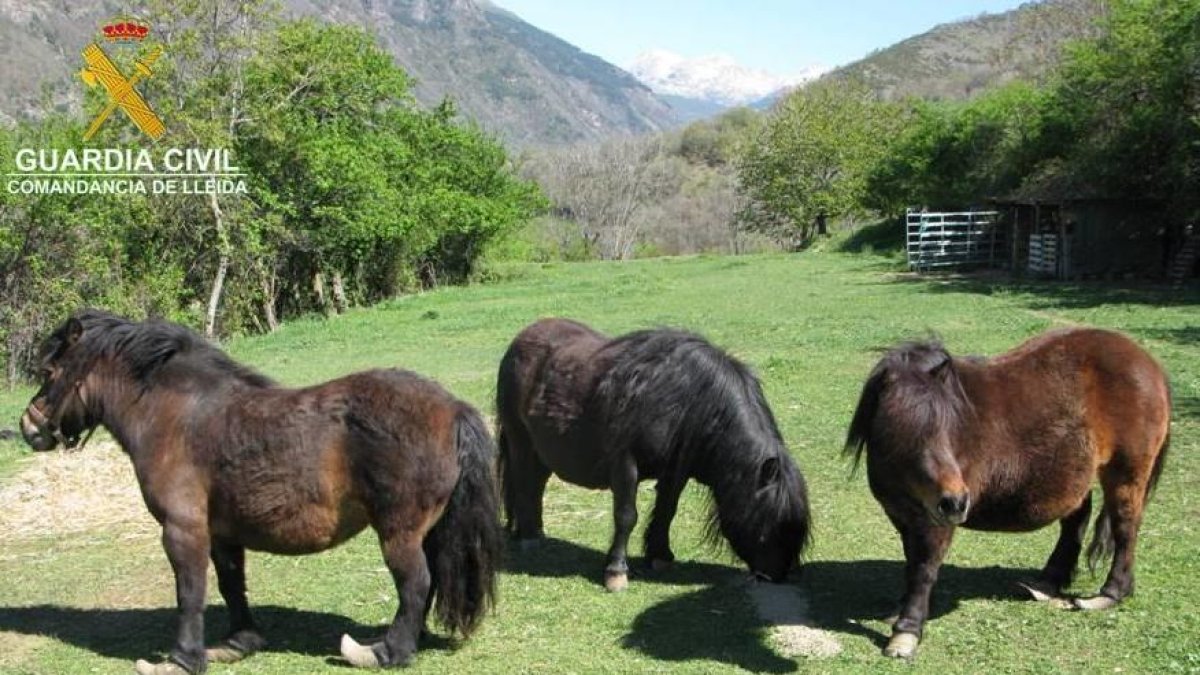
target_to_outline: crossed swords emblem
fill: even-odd
[[[159,44],[142,59],[135,62],[136,73],[127,78],[97,44],[91,43],[84,49],[83,56],[87,65],[79,74],[89,88],[101,84],[109,96],[109,102],[84,133],[83,140],[89,140],[116,109],[120,108],[138,128],[154,140],[158,140],[165,132],[165,125],[134,87],[139,81],[152,75],[151,67],[162,54],[163,48]]]

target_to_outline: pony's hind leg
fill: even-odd
[[[431,584],[431,576],[422,543],[422,536],[410,532],[389,537],[381,541],[386,564],[391,572],[398,592],[400,604],[392,623],[382,640],[371,644],[359,644],[348,636],[342,638],[341,653],[351,664],[359,667],[402,666],[410,664],[415,656],[419,636],[423,629]]]
[[[219,644],[206,650],[209,662],[232,663],[264,648],[266,642],[259,632],[251,614],[246,597],[244,558],[245,548],[237,544],[213,541],[211,555],[216,573],[220,592],[226,603],[230,619],[230,629],[226,638]]]
[[[1096,525],[1095,538],[1088,556],[1094,561],[1101,557],[1105,551],[1112,550],[1113,558],[1108,576],[1098,595],[1090,598],[1077,598],[1073,605],[1079,609],[1106,609],[1114,606],[1134,591],[1134,573],[1135,551],[1147,490],[1148,474],[1140,480],[1132,477],[1127,469],[1116,462],[1112,462],[1101,471],[1101,482],[1104,492],[1104,504]]]
[[[656,485],[656,497],[651,518],[645,533],[645,549],[647,562],[651,569],[656,571],[668,568],[676,560],[670,546],[669,529],[675,515],[682,490],[686,483],[686,479],[681,480],[669,477],[664,477],[659,479]]]
[[[620,591],[626,589],[628,582],[628,540],[637,522],[636,495],[638,474],[636,462],[631,454],[627,453],[615,460],[611,478],[611,486],[614,503],[614,531],[605,569],[605,588],[609,591]]]
[[[543,503],[545,490],[551,471],[535,454],[527,431],[519,425],[507,425],[502,427],[497,439],[500,458],[503,499],[510,532],[523,548],[529,548],[545,536],[543,522]]]
[[[1037,580],[1020,584],[1036,601],[1047,601],[1060,597],[1064,589],[1069,586],[1074,577],[1092,507],[1092,496],[1089,492],[1076,509],[1060,520],[1060,535],[1055,547]]]

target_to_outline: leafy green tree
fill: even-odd
[[[952,210],[972,206],[988,198],[1004,196],[1020,185],[1055,137],[1046,130],[1045,107],[1046,93],[1024,82],[1014,82],[967,102],[914,102],[909,120],[887,152],[869,171],[863,196],[863,206],[883,213],[895,214],[910,206]]]
[[[1051,104],[1058,125],[1072,141],[1069,148],[1051,154],[1064,160],[1068,171],[1113,196],[1161,199],[1178,217],[1193,219],[1200,215],[1200,0],[1118,0],[1113,3],[1101,37],[1081,42],[1070,49],[1054,88]]]
[[[873,165],[885,155],[905,117],[901,106],[881,101],[861,84],[829,81],[816,83],[795,91],[779,104],[755,138],[743,148],[738,161],[739,185],[749,204],[740,215],[746,228],[767,234],[779,241],[801,246],[812,237],[818,218],[852,218],[863,213],[867,177]]]
[[[259,49],[264,36],[269,34],[280,19],[280,6],[272,0],[149,0],[146,14],[165,49],[165,56],[155,64],[155,74],[145,85],[168,126],[168,134],[193,146],[208,148],[233,148],[256,106],[263,102],[247,100],[244,75],[246,64]],[[159,210],[192,234],[194,244],[186,249],[201,255],[192,268],[208,287],[203,332],[212,338],[218,331],[219,309],[226,293],[229,276],[246,276],[247,270],[261,268],[255,262],[261,235],[252,228],[263,221],[248,216],[251,204],[248,196],[211,194],[163,196],[158,200]],[[230,328],[240,327],[245,315],[229,317]],[[253,288],[254,284],[234,284],[235,293]]]
[[[87,305],[100,305],[131,314],[155,314],[186,322],[197,318],[188,313],[193,295],[187,285],[181,257],[172,253],[178,242],[174,228],[155,219],[148,196],[135,194],[42,194],[21,185],[30,181],[10,177],[4,180],[16,183],[16,190],[0,189],[0,357],[8,382],[16,381],[32,364],[39,341],[71,311]],[[0,158],[13,159],[19,148],[41,149],[48,152],[76,148],[85,128],[79,121],[55,115],[36,123],[24,123],[11,130],[0,130]],[[2,173],[16,172],[16,166],[3,166]]]
[[[410,80],[372,40],[360,30],[301,21],[282,26],[246,70],[247,99],[278,103],[264,106],[238,144],[239,153],[256,178],[255,192],[262,195],[260,212],[277,214],[283,227],[276,243],[288,285],[300,289],[311,279],[331,279],[334,306],[384,297],[421,281],[465,278],[486,241],[509,232],[541,207],[536,188],[515,178],[502,146],[476,128],[458,121],[453,105],[447,101],[431,112],[420,109],[409,94]]]

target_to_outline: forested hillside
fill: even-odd
[[[425,106],[434,106],[449,96],[463,114],[512,145],[555,144],[658,131],[678,124],[672,108],[626,72],[551,35],[488,2],[473,0],[389,0],[382,2],[287,0],[281,3],[285,18],[311,17],[327,23],[359,27],[372,36],[412,78],[412,92]],[[128,12],[141,16],[152,2],[41,3],[22,0],[0,0],[0,53],[5,58],[4,78],[0,80],[0,121],[42,117],[52,111],[77,111],[83,97],[76,74],[81,64],[79,52],[106,19]]]

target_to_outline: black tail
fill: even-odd
[[[864,452],[867,448],[873,422],[879,408],[879,403],[885,385],[887,372],[882,361],[872,372],[865,383],[848,429],[847,436],[843,449],[843,456],[852,457],[853,461],[851,476],[857,471]]]
[[[515,502],[516,488],[510,465],[511,461],[508,437],[504,428],[497,419],[497,440],[498,450],[497,469],[506,526],[511,531],[515,526]]]
[[[505,529],[511,534],[515,532],[516,522],[516,496],[518,492],[517,477],[514,471],[513,449],[510,440],[512,432],[506,421],[517,419],[515,415],[510,415],[509,406],[516,400],[514,391],[516,354],[511,346],[501,361],[497,380],[495,404],[496,414],[495,423],[498,452],[497,457],[497,473],[504,513]]]
[[[1106,500],[1097,517],[1094,525],[1092,538],[1087,550],[1087,563],[1090,571],[1094,573],[1099,565],[1114,554],[1115,548],[1115,541],[1113,537],[1110,506]],[[1164,468],[1170,444],[1170,435],[1169,430],[1155,461],[1147,486],[1143,502],[1147,504],[1157,485]]]
[[[439,622],[451,631],[469,637],[495,601],[495,578],[502,550],[502,535],[497,510],[497,497],[493,470],[494,446],[483,420],[477,411],[462,403],[455,421],[455,439],[461,472],[457,485],[441,518],[426,537],[423,546],[431,573],[431,595]]]

